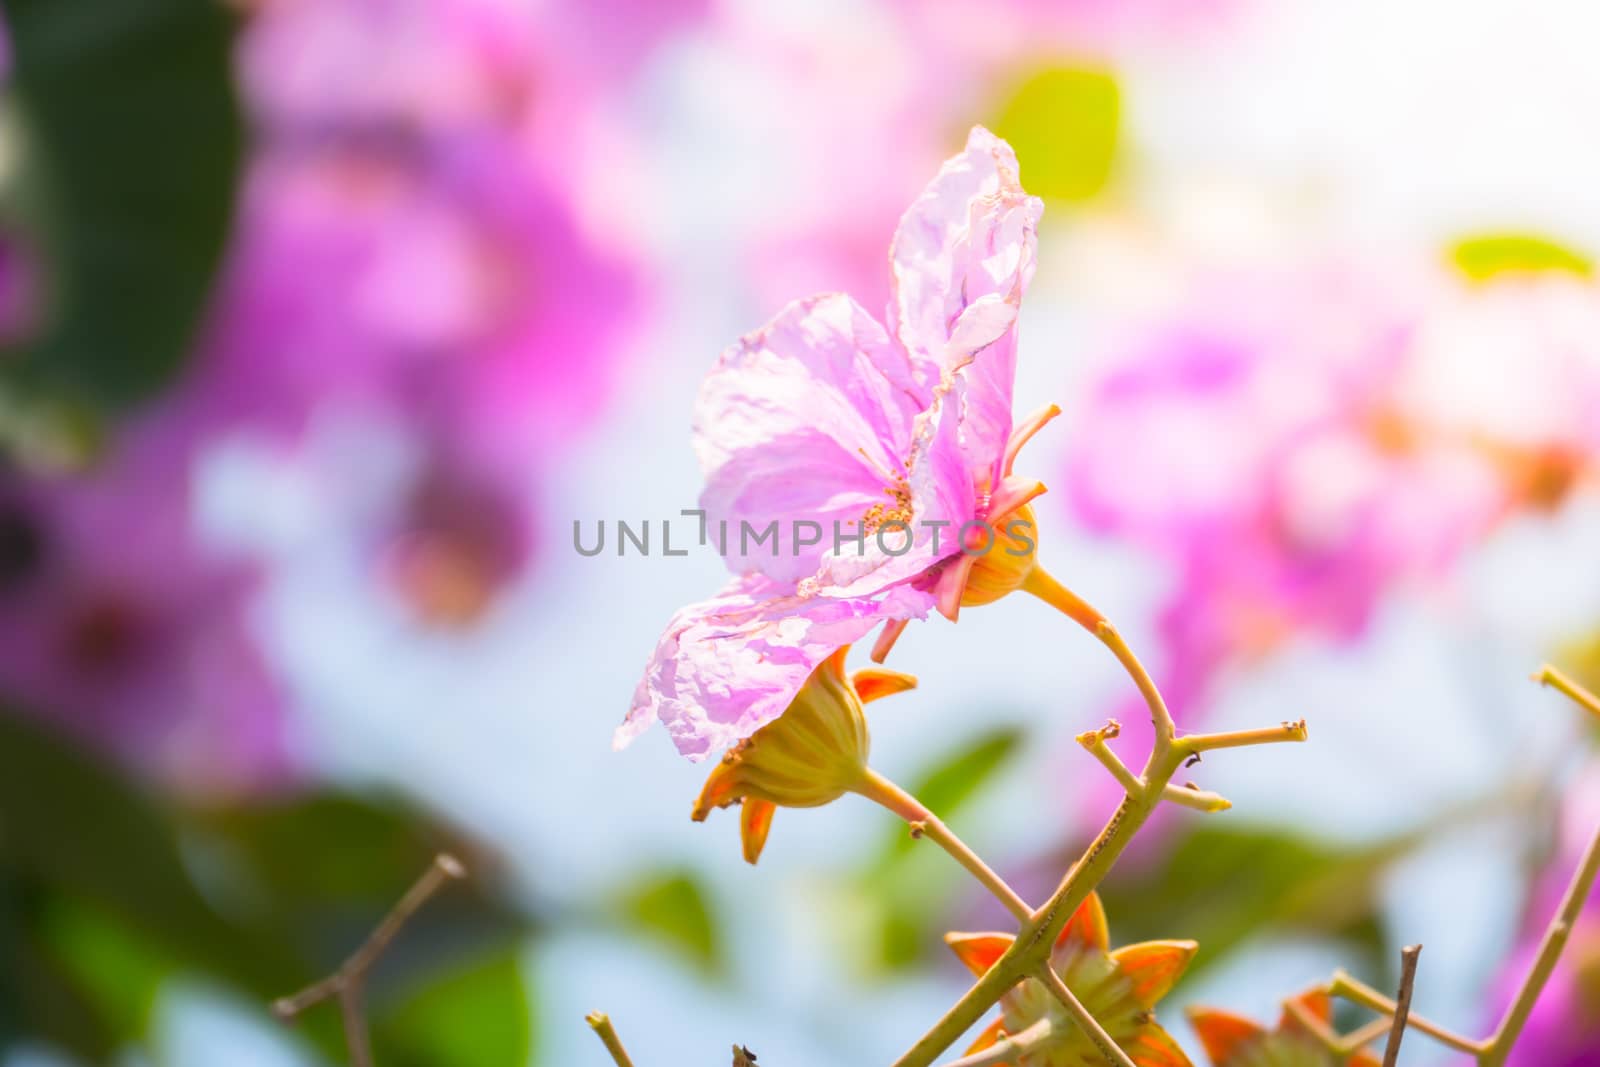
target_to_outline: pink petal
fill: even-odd
[[[918,416],[907,479],[912,513],[903,530],[884,525],[860,542],[845,542],[825,554],[815,577],[804,583],[807,590],[830,596],[857,596],[875,594],[914,577],[959,551],[962,524],[977,518],[978,494],[961,445],[962,382],[954,381],[948,391],[941,389],[932,408]]]
[[[926,384],[958,372],[965,380],[963,447],[974,476],[996,475],[1011,428],[1012,385],[1015,371],[1016,317],[1036,260],[1036,231],[1043,203],[1022,191],[1016,158],[1009,145],[981,127],[973,128],[965,152],[949,160],[900,222],[890,252],[893,280],[890,319],[895,336],[916,361]]]
[[[666,725],[679,751],[695,762],[729,747],[779,716],[786,709],[816,666],[837,649],[860,639],[883,621],[925,616],[932,598],[905,586],[882,598],[804,598],[794,595],[791,587],[755,574],[735,579],[713,599],[682,609],[668,625],[635,693],[632,710],[614,735],[614,747],[623,747],[656,720]]]
[[[700,501],[713,528],[725,520],[730,525],[726,549],[730,567],[741,573],[758,572],[782,581],[813,575],[823,552],[833,546],[834,523],[849,534],[874,504],[891,504],[890,492],[905,475],[904,459],[911,452],[914,419],[927,400],[916,386],[908,358],[891,344],[882,326],[844,294],[827,294],[787,306],[771,323],[726,350],[702,386],[695,414],[695,446],[708,480]],[[756,545],[753,538],[776,520],[778,539]],[[821,524],[816,544],[803,545],[817,530],[795,531],[797,520]],[[740,536],[742,522],[756,531],[749,540]]]

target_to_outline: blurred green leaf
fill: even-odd
[[[171,972],[170,962],[163,953],[132,929],[98,909],[59,894],[51,900],[42,917],[40,932],[60,964],[111,1032],[125,1038],[147,1033],[160,984]]]
[[[469,850],[401,807],[381,808],[349,796],[307,795],[260,806],[192,812],[165,807],[109,765],[26,717],[0,710],[0,1030],[61,1040],[60,1033],[77,1034],[71,1048],[98,1061],[108,1049],[142,1036],[155,987],[166,973],[181,971],[214,978],[262,1005],[333,970],[369,933],[425,868],[441,844],[471,857]],[[445,961],[470,958],[525,932],[528,925],[471,882],[452,886],[412,920],[375,969],[371,1001],[381,1008],[395,989],[424,987]],[[319,1007],[299,1024],[306,1037],[328,1054],[340,1047],[336,1011]],[[37,980],[9,981],[6,975],[38,975]]]
[[[532,1005],[522,968],[515,954],[500,954],[447,974],[401,1002],[390,1015],[379,1037],[387,1049],[380,1061],[398,1067],[516,1067],[529,1061],[533,1043]]]
[[[1011,143],[1018,157],[1027,191],[1043,197],[1071,201],[1086,201],[1101,192],[1110,181],[1119,145],[1122,97],[1113,73],[1096,68],[1061,66],[1041,70],[1022,82],[1001,110],[994,131]]]
[[[1023,732],[1016,727],[1002,726],[988,731],[969,741],[938,760],[911,783],[909,790],[929,810],[937,813],[947,822],[1004,770],[1019,749],[1023,739]],[[903,826],[896,825],[891,831],[886,843],[884,862],[911,851],[915,843]]]
[[[721,975],[725,965],[724,953],[714,913],[705,889],[691,872],[674,870],[647,877],[640,884],[623,894],[616,906],[616,913],[624,924],[658,941],[708,976]]]
[[[0,1049],[16,1040],[39,1039],[92,1062],[105,1062],[120,1044],[120,1038],[101,1020],[94,1006],[62,968],[55,954],[39,943],[37,933],[40,893],[22,884],[22,879],[0,862]]]
[[[108,4],[101,0],[8,0],[5,13],[13,47],[12,96],[20,122],[21,185],[17,196],[44,254],[47,324],[26,353],[12,353],[4,362],[14,383],[69,407],[119,408],[148,397],[176,372],[191,348],[227,237],[243,140],[230,69],[234,20],[226,4],[211,0],[143,0]]]
[[[1218,963],[1250,937],[1286,930],[1343,939],[1351,945],[1379,949],[1377,881],[1384,868],[1417,843],[1410,835],[1362,847],[1333,846],[1280,828],[1200,824],[1186,831],[1155,864],[1119,866],[1101,889],[1117,943],[1166,938],[1193,938],[1201,944],[1192,973]]]
[[[297,979],[302,972],[272,939],[253,937],[220,917],[194,887],[186,872],[165,813],[146,795],[97,759],[14,712],[0,710],[0,863],[34,884],[68,892],[143,935],[190,964],[263,992]]]
[[[1486,281],[1502,275],[1553,272],[1569,273],[1583,277],[1592,276],[1594,267],[1592,259],[1577,250],[1544,237],[1528,234],[1505,233],[1473,236],[1456,242],[1449,250],[1449,259],[1461,272],[1474,281]]]
[[[873,946],[872,957],[864,961],[872,968],[893,972],[923,963],[939,946],[939,924],[946,919],[952,897],[971,882],[944,852],[927,842],[916,842],[901,823],[890,827],[882,847],[856,881],[872,918],[865,935]],[[910,782],[909,791],[948,823],[955,819],[980,792],[998,779],[1021,749],[1025,734],[1015,726],[998,726],[969,739],[941,757]]]

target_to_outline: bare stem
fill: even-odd
[[[1186,756],[1219,749],[1285,742],[1304,742],[1308,736],[1306,723],[1303,719],[1296,722],[1285,721],[1278,726],[1258,729],[1206,734],[1195,734],[1178,739],[1177,746]]]
[[[595,1012],[587,1015],[586,1020],[604,1045],[617,1067],[633,1067],[633,1063],[607,1015],[601,1012]]]
[[[1090,1038],[1107,1062],[1115,1067],[1137,1067],[1134,1063],[1109,1035],[1086,1007],[1079,1000],[1066,983],[1047,962],[1038,972],[1037,976],[1078,1025]]]
[[[1018,1033],[1003,1038],[988,1048],[977,1051],[954,1061],[950,1061],[943,1067],[990,1067],[1015,1062],[1017,1058],[1047,1041],[1053,1034],[1053,1022],[1046,1016]]]
[[[1416,970],[1422,945],[1412,945],[1404,948],[1401,955],[1401,976],[1396,999],[1396,1006],[1384,1055],[1382,1067],[1396,1067],[1399,1052],[1409,1017]]]
[[[1498,1067],[1505,1062],[1527,1022],[1534,1006],[1555,968],[1600,871],[1600,830],[1591,840],[1569,885],[1560,907],[1545,933],[1534,962],[1495,1033],[1488,1041],[1480,1063],[1485,1067]]]
[[[1002,903],[1019,922],[1026,922],[1033,916],[1032,908],[941,820],[913,797],[893,782],[868,768],[864,783],[858,790],[861,794],[895,811],[908,821],[913,837],[925,837],[939,845]]]
[[[1059,582],[1040,566],[1036,566],[1024,581],[1022,589],[1056,608],[1082,626],[1108,646],[1133,680],[1148,706],[1155,731],[1155,750],[1160,751],[1171,744],[1175,733],[1173,719],[1154,681],[1117,630],[1101,613]]]
[[[1329,994],[1351,1001],[1390,1019],[1397,1013],[1398,1006],[1395,1002],[1341,970],[1336,972],[1329,986]],[[1485,1043],[1458,1034],[1415,1013],[1409,1013],[1406,1025],[1452,1049],[1477,1057],[1484,1052]]]
[[[1569,676],[1551,665],[1545,664],[1532,678],[1543,685],[1555,688],[1596,716],[1600,716],[1600,699]]]
[[[352,1067],[372,1067],[373,1062],[363,1008],[365,983],[372,968],[411,918],[448,882],[465,878],[467,873],[458,859],[441,852],[371,934],[334,973],[297,993],[275,1001],[271,1010],[282,1021],[291,1021],[312,1006],[330,998],[338,999]]]
[[[1545,933],[1534,962],[1496,1031],[1486,1043],[1480,1061],[1481,1067],[1500,1067],[1506,1060],[1526,1024],[1534,1006],[1555,968],[1600,871],[1600,829],[1591,840],[1568,886],[1562,902]],[[1544,684],[1555,687],[1587,710],[1600,716],[1600,698],[1553,667],[1546,664],[1534,678]]]
[[[1166,794],[1167,787],[1185,759],[1209,748],[1305,740],[1304,722],[1263,730],[1221,735],[1199,735],[1176,742],[1173,720],[1151,678],[1115,631],[1096,611],[1037,567],[1023,588],[1056,607],[1107,643],[1133,678],[1151,711],[1156,740],[1135,790],[1128,792],[1106,825],[1047,900],[1024,925],[1009,950],[895,1063],[894,1067],[927,1067],[1018,981],[1048,966],[1049,948],[1080,905],[1099,884]]]

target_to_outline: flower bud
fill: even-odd
[[[1037,564],[1037,528],[1031,506],[1024,504],[987,526],[988,537],[974,529],[964,550],[976,553],[961,596],[962,607],[989,604],[1021,588]]]
[[[878,669],[859,672],[853,680],[844,674],[845,645],[817,666],[783,714],[728,750],[708,777],[692,811],[694,821],[703,821],[712,809],[743,802],[746,809],[740,822],[747,860],[754,864],[764,844],[775,807],[814,807],[824,805],[849,792],[867,790],[872,777],[867,766],[870,743],[863,702],[915,686],[914,677]]]

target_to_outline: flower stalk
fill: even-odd
[[[1343,971],[1336,971],[1327,988],[1329,993],[1378,1013],[1396,1035],[1408,1026],[1451,1049],[1471,1055],[1479,1067],[1504,1067],[1565,949],[1578,918],[1600,876],[1600,828],[1596,829],[1568,885],[1561,903],[1545,931],[1534,960],[1496,1029],[1487,1037],[1475,1041],[1409,1012],[1409,987],[1404,982],[1398,1001],[1392,1000]],[[1535,682],[1555,688],[1585,709],[1600,716],[1600,699],[1566,674],[1547,664],[1532,676]],[[1339,1037],[1330,1032],[1323,1040],[1336,1050]]]
[[[1099,885],[1168,792],[1174,776],[1193,755],[1217,749],[1307,740],[1304,720],[1259,730],[1177,737],[1174,722],[1153,681],[1115,629],[1100,614],[1037,567],[1023,588],[1063,611],[1110,646],[1146,699],[1157,737],[1142,774],[1133,776],[1103,743],[1117,732],[1098,731],[1079,740],[1106,765],[1124,788],[1125,795],[1115,812],[1044,904],[1025,923],[1009,950],[896,1062],[893,1067],[928,1067],[1016,983],[1049,967],[1049,950],[1076,910]],[[1108,1063],[1121,1063],[1108,1054]]]

